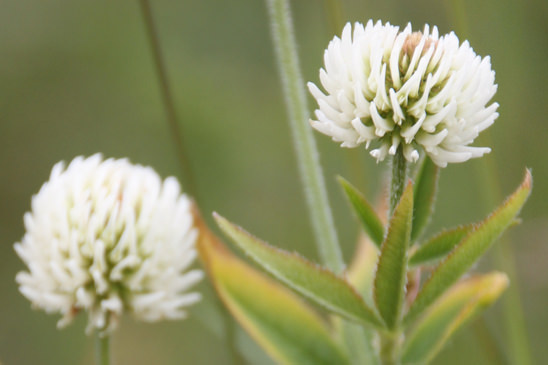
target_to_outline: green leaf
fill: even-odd
[[[404,191],[400,200],[389,223],[387,235],[382,245],[375,278],[374,283],[374,297],[377,308],[388,328],[393,329],[400,321],[402,305],[405,293],[407,266],[407,253],[411,232],[413,205],[413,187],[410,182]]]
[[[416,318],[446,290],[462,276],[467,270],[471,268],[493,243],[513,222],[529,196],[532,188],[532,177],[529,170],[526,170],[524,180],[518,189],[499,207],[487,218],[482,222],[476,225],[460,242],[444,261],[439,264],[426,282],[411,306],[404,320],[407,324]]]
[[[220,227],[233,241],[239,247],[263,268],[275,277],[285,283],[298,292],[333,313],[338,314],[353,321],[368,325],[383,326],[378,316],[367,305],[350,284],[342,278],[338,277],[330,271],[312,263],[297,255],[278,249],[263,242],[214,212],[214,217]]]
[[[353,208],[356,215],[360,220],[365,231],[376,245],[380,247],[384,237],[384,228],[382,223],[375,211],[362,194],[356,188],[343,178],[340,176],[337,178]]]
[[[314,310],[291,291],[235,256],[208,230],[200,219],[198,225],[200,234],[197,245],[200,256],[209,274],[211,280],[218,294],[225,305],[240,324],[261,347],[271,356],[276,363],[285,364],[349,364],[347,357],[331,336],[328,326]]]
[[[413,242],[418,239],[430,220],[433,210],[439,177],[439,167],[433,163],[429,157],[426,157],[415,179],[414,196],[413,229],[412,227],[411,241]]]
[[[422,245],[414,252],[409,261],[409,266],[417,266],[426,263],[430,263],[436,260],[438,260],[444,257],[472,230],[473,226],[471,225],[464,226],[460,226],[456,228],[444,231],[435,236]]]
[[[494,303],[507,287],[509,282],[507,276],[502,273],[495,272],[490,274],[470,278],[455,285],[431,307],[406,337],[406,341],[403,348],[402,362],[415,364],[422,363],[429,363],[442,348],[451,336],[455,332],[477,314]]]

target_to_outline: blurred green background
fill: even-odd
[[[24,267],[11,246],[24,235],[22,215],[30,208],[30,198],[47,179],[54,162],[101,151],[106,157],[129,157],[133,162],[152,166],[162,175],[182,176],[166,120],[140,10],[137,1],[52,1],[20,0],[0,2],[0,269],[0,363],[5,364],[93,364],[93,339],[84,335],[85,315],[61,332],[54,327],[59,317],[31,310],[30,303],[19,294],[13,278]],[[272,49],[264,0],[209,1],[154,1],[153,7],[201,207],[204,213],[217,211],[270,242],[317,259],[297,169]],[[534,363],[543,363],[548,356],[548,274],[548,213],[547,120],[548,2],[541,0],[513,1],[509,0],[461,1],[418,0],[358,1],[345,0],[342,4],[344,21],[379,19],[403,26],[410,21],[417,30],[425,23],[438,26],[442,34],[455,29],[461,40],[468,39],[478,54],[491,56],[498,83],[499,120],[475,144],[491,146],[494,151],[485,158],[443,169],[436,213],[431,229],[477,220],[496,206],[497,190],[487,188],[486,179],[496,177],[505,196],[520,182],[525,166],[532,168],[535,181],[533,194],[522,213],[523,224],[511,230],[503,244],[482,261],[477,270],[503,269],[500,257],[515,261],[516,277],[512,284],[519,292],[524,311],[527,336]],[[206,297],[185,322],[141,324],[125,317],[113,340],[114,356],[118,364],[229,364],[228,353],[221,336],[223,325],[207,285],[201,284]],[[358,228],[334,179],[338,173],[353,181],[371,198],[381,190],[385,164],[377,165],[364,149],[342,150],[326,137],[316,134],[340,237],[347,260],[352,254]],[[292,5],[304,77],[316,83],[324,49],[338,26],[329,20],[323,0],[295,0]],[[481,332],[491,332],[497,345],[508,351],[507,327],[502,316],[503,305],[499,302],[485,317],[457,335],[434,363],[443,364],[497,364],[481,350]],[[250,363],[263,364],[269,361],[241,330],[237,339]]]

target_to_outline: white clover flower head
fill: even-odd
[[[366,150],[373,146],[370,154],[380,162],[388,155],[394,155],[400,146],[406,159],[411,162],[417,162],[421,148],[439,167],[445,167],[447,163],[462,162],[490,152],[490,148],[469,146],[479,133],[491,125],[497,117],[498,103],[486,105],[496,92],[497,86],[494,82],[495,74],[490,65],[490,57],[478,57],[467,41],[461,44],[453,32],[439,37],[437,27],[425,26],[423,32],[413,32],[410,24],[401,32],[397,26],[369,21],[366,26],[356,22],[353,29],[350,23],[345,26],[341,38],[335,37],[330,43],[324,55],[324,68],[320,70],[320,78],[325,94],[313,83],[308,83],[309,90],[317,101],[319,108],[315,111],[316,120],[311,120],[311,125],[320,132],[329,136],[344,147],[355,147],[365,142]]]
[[[183,308],[200,300],[200,294],[186,291],[201,279],[204,274],[199,270],[187,270],[197,255],[195,247],[198,231],[193,226],[190,198],[181,194],[177,180],[172,177],[162,180],[152,168],[132,164],[126,159],[103,159],[98,153],[89,158],[77,157],[66,168],[62,162],[54,166],[49,179],[32,199],[32,209],[23,216],[26,232],[21,242],[15,244],[15,251],[28,267],[28,271],[19,272],[16,277],[21,293],[31,301],[34,307],[63,314],[58,327],[68,325],[79,310],[85,310],[89,313],[88,334],[95,329],[104,334],[114,329],[122,312],[131,313],[136,319],[147,321],[184,318],[186,314]]]

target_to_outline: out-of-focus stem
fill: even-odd
[[[184,138],[179,125],[170,84],[168,78],[165,64],[155,23],[149,1],[147,0],[139,0],[142,14],[151,50],[153,56],[155,69],[160,88],[162,101],[163,102],[167,120],[172,138],[175,146],[178,160],[183,174],[182,179],[185,190],[196,199],[198,198],[196,188],[190,166],[185,147]]]
[[[308,110],[304,85],[300,72],[295,40],[288,2],[287,0],[267,0],[275,51],[278,63],[295,147],[299,168],[319,252],[324,263],[335,272],[341,272],[344,268],[344,264],[334,225],[320,164],[315,140],[308,122]]]
[[[380,333],[380,350],[379,354],[381,365],[394,365],[398,364],[398,360],[396,356],[397,344],[397,337],[398,337],[397,333],[389,332],[391,333]]]
[[[489,328],[483,316],[474,322],[473,327],[475,333],[478,338],[480,346],[484,349],[486,353],[486,357],[489,359],[489,363],[495,365],[509,365],[508,359],[504,355]]]
[[[98,334],[96,336],[96,342],[95,346],[96,354],[95,360],[97,365],[110,365],[110,336],[106,335],[102,336]]]
[[[337,34],[341,32],[343,23],[342,4],[341,0],[326,0],[325,3],[326,14],[330,29],[332,34]]]
[[[139,0],[141,10],[154,61],[154,65],[160,88],[162,100],[164,105],[167,120],[176,150],[179,162],[183,175],[183,185],[186,191],[197,200],[198,199],[196,187],[185,147],[184,138],[179,124],[172,93],[161,48],[156,26],[154,20],[149,0]],[[219,311],[223,319],[227,346],[231,356],[232,364],[242,364],[244,362],[237,348],[235,336],[236,329],[234,324],[234,320],[230,315],[222,303],[218,302]]]

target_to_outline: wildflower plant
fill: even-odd
[[[298,162],[321,264],[270,245],[215,212],[214,219],[225,235],[262,269],[258,269],[236,255],[207,227],[196,205],[183,193],[174,177],[163,180],[150,168],[132,164],[127,160],[103,159],[100,154],[55,165],[49,180],[32,199],[32,208],[24,217],[26,233],[14,250],[29,268],[15,277],[21,292],[37,308],[63,315],[57,326],[67,326],[79,311],[88,312],[88,331],[100,334],[98,364],[109,364],[108,338],[125,312],[143,321],[185,318],[186,307],[199,301],[202,295],[188,290],[202,278],[202,271],[189,269],[198,254],[224,307],[278,364],[421,364],[430,362],[457,330],[496,301],[510,283],[506,273],[467,274],[506,229],[515,224],[532,188],[532,175],[527,169],[521,185],[490,215],[475,224],[459,225],[425,238],[423,234],[432,217],[440,171],[451,163],[464,162],[490,152],[490,148],[471,146],[477,136],[496,121],[498,104],[491,101],[497,88],[489,57],[478,56],[466,41],[461,43],[454,33],[440,36],[436,27],[425,26],[422,32],[414,32],[410,24],[402,30],[387,23],[348,24],[328,45],[319,77],[321,88],[311,82],[307,85],[318,106],[311,119],[295,45],[287,0],[267,0],[273,35]],[[314,141],[313,128],[346,147],[364,146],[377,161],[390,159],[392,176],[388,201],[375,207],[353,184],[339,176],[340,187],[363,230],[351,262],[343,260]],[[179,131],[148,1],[141,1],[170,123],[176,139]],[[181,140],[177,151],[185,154]]]
[[[410,24],[402,30],[387,23],[347,24],[340,39],[335,36],[325,52],[320,78],[324,91],[309,82],[309,90],[319,105],[310,126],[346,147],[355,147],[363,143],[377,161],[391,157],[392,178],[389,202],[376,209],[357,188],[341,177],[338,181],[364,231],[352,262],[347,265],[342,261],[323,184],[314,142],[310,137],[303,83],[299,75],[297,59],[286,0],[269,0],[269,7],[274,39],[300,167],[323,267],[297,254],[271,246],[220,215],[214,214],[217,224],[236,246],[272,277],[265,276],[234,255],[200,222],[199,252],[219,295],[236,319],[279,364],[412,364],[427,363],[434,358],[454,332],[497,300],[510,282],[503,272],[466,275],[506,229],[514,224],[532,189],[532,177],[528,169],[520,186],[490,215],[477,223],[444,230],[430,237],[423,237],[423,233],[432,216],[440,170],[450,163],[463,162],[489,152],[490,148],[469,146],[479,134],[497,119],[497,103],[489,103],[497,88],[489,58],[477,56],[467,41],[461,44],[454,33],[440,36],[436,27],[425,26],[423,32],[413,32]],[[311,304],[328,312],[328,318],[320,316]]]

